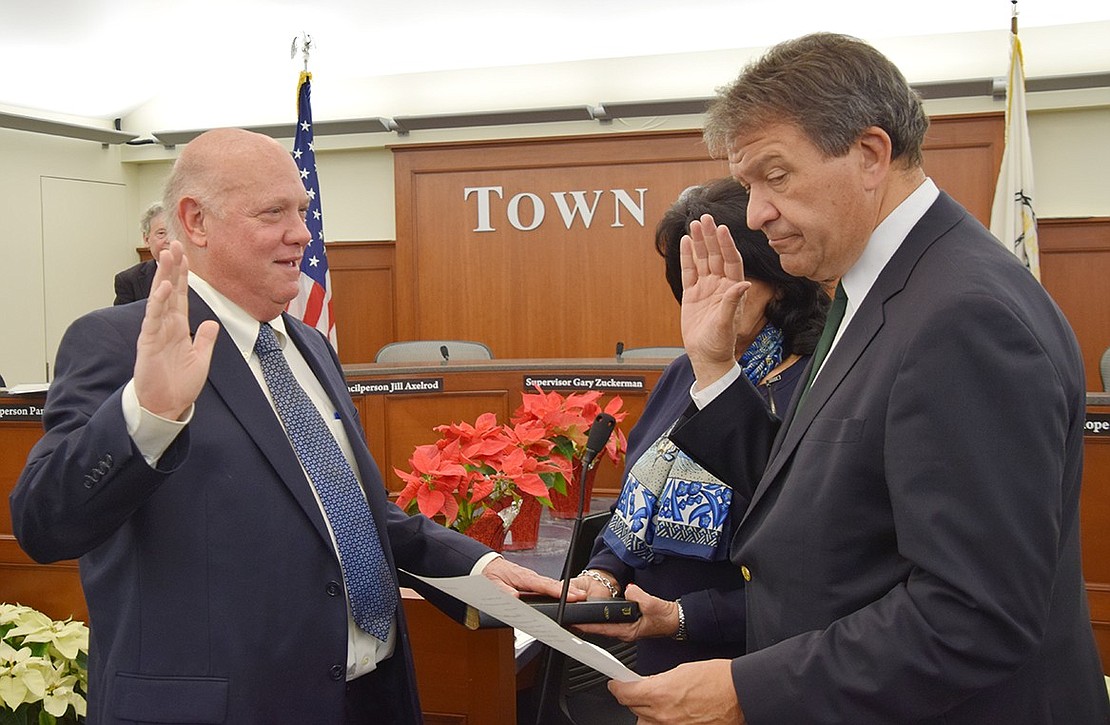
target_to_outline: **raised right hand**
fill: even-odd
[[[680,256],[683,292],[681,311],[681,324],[684,346],[693,367],[698,389],[704,388],[725,374],[736,362],[736,336],[735,321],[745,293],[752,283],[745,281],[743,262],[727,226],[716,225],[712,215],[706,214],[691,223],[690,232],[680,240]]]
[[[194,339],[190,334],[188,311],[188,263],[181,243],[175,240],[161,253],[137,344],[137,355],[134,375],[135,391],[141,406],[149,412],[171,420],[178,420],[196,399],[206,380],[212,353],[219,326],[215,321],[205,321],[198,328]]]

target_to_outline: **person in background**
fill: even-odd
[[[922,166],[922,146],[928,122],[920,99],[890,60],[857,38],[821,32],[776,45],[724,89],[708,110],[705,137],[713,154],[727,153],[731,174],[750,191],[747,226],[764,230],[787,272],[825,283],[840,280],[807,381],[782,421],[751,503],[734,534],[730,556],[745,578],[747,654],[686,664],[640,681],[609,684],[611,691],[645,723],[787,723],[1107,725],[1110,709],[1092,631],[1080,559],[1079,510],[1086,390],[1081,353],[1068,321],[1030,272],[973,217],[928,178]],[[737,307],[744,308],[750,283],[726,228],[708,215],[692,225],[683,254],[683,335],[694,372],[697,410],[676,442],[723,481],[746,481],[751,436],[758,399],[740,374],[730,344]]]
[[[169,241],[165,216],[162,203],[156,202],[146,209],[140,221],[143,243],[150,251],[153,259],[140,262],[116,274],[114,280],[115,298],[113,304],[118,305],[126,304],[149,296],[154,278],[158,260],[163,249],[167,248]]]
[[[736,656],[744,652],[744,594],[741,573],[728,559],[728,545],[735,525],[743,515],[766,461],[765,453],[749,460],[746,480],[721,481],[685,453],[670,437],[693,411],[690,390],[695,378],[688,356],[681,355],[664,370],[630,436],[624,484],[608,526],[597,539],[587,569],[573,581],[593,599],[623,595],[640,605],[641,617],[636,623],[581,625],[581,631],[637,641],[637,670],[642,674],[655,674],[687,661]],[[662,218],[655,231],[655,247],[665,261],[666,277],[677,301],[682,304],[680,242],[692,222],[709,213],[729,230],[744,260],[746,278],[752,283],[735,323],[735,354],[747,380],[761,399],[758,412],[768,423],[757,432],[765,436],[775,429],[778,414],[786,410],[822,328],[830,299],[816,282],[786,274],[763,233],[745,227],[748,193],[734,179],[726,178],[686,190]]]
[[[304,221],[308,198],[292,156],[270,137],[235,129],[217,129],[191,140],[176,161],[164,195],[173,242],[162,252],[149,300],[95,311],[75,321],[62,339],[43,417],[45,429],[10,497],[13,530],[24,551],[41,563],[77,557],[90,618],[88,721],[100,725],[141,722],[265,725],[419,724],[421,716],[404,613],[398,598],[397,568],[431,577],[481,573],[503,587],[558,596],[561,586],[422,516],[408,516],[390,501],[369,450],[335,352],[321,334],[282,311],[298,290],[299,260],[310,237]]]

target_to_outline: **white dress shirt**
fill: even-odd
[[[260,361],[254,350],[261,323],[190,271],[188,284],[210,307],[244,358],[273,408],[274,404],[263,376]],[[355,462],[351,445],[338,414],[319,381],[295,345],[291,343],[280,315],[269,323],[274,330],[291,370],[328,425],[348,463],[361,484],[361,476]],[[132,379],[124,390],[123,407],[128,430],[138,449],[152,466],[192,418],[192,406],[182,421],[169,421],[140,408]],[[346,680],[352,680],[375,669],[377,663],[392,655],[396,641],[396,620],[392,625],[386,641],[381,642],[355,625],[348,598],[348,639]],[[323,513],[323,507],[315,488],[310,484],[306,473],[306,481]],[[336,551],[334,534],[325,512],[324,517]]]

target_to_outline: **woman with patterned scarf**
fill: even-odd
[[[640,603],[641,620],[628,624],[580,625],[582,631],[637,641],[637,670],[644,675],[665,671],[685,661],[737,657],[745,652],[745,615],[743,578],[727,557],[733,524],[742,517],[766,461],[751,461],[748,480],[721,481],[684,454],[669,438],[691,409],[694,377],[689,359],[683,354],[665,369],[630,435],[624,484],[608,525],[596,541],[588,567],[574,581],[594,598],[624,596]],[[763,233],[746,227],[747,192],[733,179],[724,179],[685,190],[656,228],[655,246],[665,260],[667,279],[679,303],[682,297],[679,243],[692,221],[707,213],[730,230],[743,259],[746,279],[752,281],[736,324],[738,361],[743,373],[763,396],[770,416],[785,410],[821,332],[830,298],[816,282],[786,275]]]

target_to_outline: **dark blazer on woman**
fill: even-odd
[[[712,562],[684,557],[666,556],[642,569],[633,568],[623,561],[598,536],[588,566],[614,574],[623,587],[632,581],[652,595],[669,600],[681,599],[687,625],[687,640],[682,642],[666,638],[650,638],[637,641],[637,671],[643,674],[653,674],[670,669],[683,662],[717,658],[731,658],[743,653],[745,638],[745,608],[742,577],[738,568],[728,560]],[[689,394],[694,377],[689,358],[684,354],[671,363],[662,373],[629,437],[625,474],[646,450],[674,423],[695,410]],[[768,402],[773,395],[777,411],[785,411],[808,358],[804,358],[788,368],[772,383],[752,390],[759,420],[758,432],[768,447],[777,419],[768,412]],[[765,449],[747,464],[746,480],[729,481],[734,490],[727,518],[734,525],[740,521],[766,461]]]

